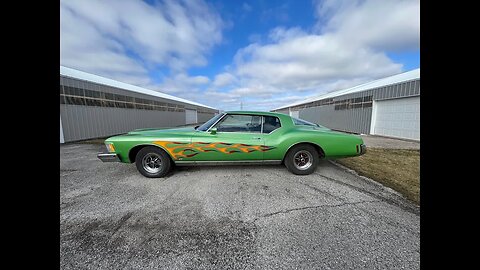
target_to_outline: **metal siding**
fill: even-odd
[[[86,113],[85,106],[77,106],[79,119],[80,128],[81,128],[82,139],[88,138],[89,133],[88,130],[87,116]]]
[[[77,129],[74,116],[74,112],[72,106],[74,105],[65,105],[65,109],[66,113],[64,115],[66,116],[64,122],[64,124],[67,123],[67,125],[64,125],[64,132],[65,130],[66,132],[65,127],[68,127],[68,135],[69,133],[68,139],[69,141],[73,140],[77,137],[76,132]]]
[[[416,80],[415,83],[415,89],[414,93],[417,95],[420,94],[420,80]]]
[[[391,86],[386,87],[387,91],[387,97],[390,98],[394,97],[395,95],[395,90],[393,85],[389,85]]]
[[[78,113],[76,107],[76,105],[69,105],[70,108],[72,113],[71,116],[74,129],[73,135],[74,133],[74,139],[78,140],[79,139],[81,138],[80,128],[78,117]]]
[[[75,123],[74,112],[72,106],[74,105],[65,105],[65,114],[63,114],[67,116],[64,121],[64,124],[67,123],[67,125],[64,125],[64,130],[65,132],[65,127],[68,127],[68,135],[69,133],[68,139],[69,141],[73,140],[77,137],[76,132],[77,128]]]
[[[323,125],[329,128],[350,132],[358,133],[369,134],[369,126],[371,114],[371,108],[359,108],[344,110],[334,110],[334,105],[327,105],[323,106],[311,107],[300,110],[300,118],[309,121]]]
[[[101,137],[105,137],[117,134],[125,133],[131,130],[139,128],[144,128],[169,127],[185,125],[186,121],[186,112],[177,112],[150,110],[142,110],[122,108],[118,108],[87,106],[67,104],[60,104],[61,124],[64,140],[66,142]],[[73,87],[109,93],[127,95],[171,104],[182,105],[187,107],[187,103],[180,102],[133,92],[103,85],[74,79],[68,77],[60,76],[60,85]],[[197,119],[205,122],[215,115],[213,113],[197,113]],[[196,110],[205,108],[200,106],[193,106]]]
[[[64,86],[67,86],[72,87],[73,85],[73,80],[70,78],[66,77],[62,77],[63,79]]]
[[[85,106],[77,106],[78,111],[79,115],[79,121],[81,132],[81,139],[85,139],[88,138],[88,126],[86,113]]]
[[[370,134],[372,119],[373,107],[365,108],[359,108],[334,111],[334,105],[328,105],[305,108],[300,110],[299,114],[300,118],[326,126],[333,129],[359,133]],[[360,92],[333,97],[333,101],[341,100],[363,96],[367,96],[372,95],[372,100],[385,100],[412,96],[416,96],[420,94],[420,79],[389,85],[378,88]],[[278,112],[287,114],[291,108],[286,108],[276,111]]]
[[[198,113],[199,120],[198,118],[199,122],[200,123],[204,123],[214,116],[214,114],[210,113],[200,113],[199,115]]]
[[[93,137],[95,133],[94,128],[94,123],[95,119],[94,119],[92,110],[90,110],[94,107],[88,106],[90,107],[85,107],[86,118],[86,122],[88,129],[88,138],[92,138]]]
[[[61,115],[59,121],[60,119],[60,143],[64,143],[65,142],[64,137],[62,124]]]
[[[72,136],[70,134],[70,130],[68,126],[68,117],[66,112],[65,105],[60,105],[60,113],[62,117],[63,115],[63,120],[61,117],[62,123],[62,128],[65,142],[68,142]]]
[[[94,107],[85,107],[86,117],[86,123],[88,126],[88,137],[91,138],[93,137],[95,133],[94,128],[94,124],[95,118],[93,117],[93,113],[91,109]]]

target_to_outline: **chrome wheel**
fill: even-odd
[[[311,167],[313,163],[313,158],[312,154],[308,151],[304,150],[301,150],[294,154],[294,165],[297,169],[301,170],[305,170]]]
[[[155,153],[148,153],[143,157],[142,162],[143,169],[149,173],[154,174],[158,173],[161,170],[162,164],[161,156],[159,154]]]

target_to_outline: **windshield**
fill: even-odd
[[[311,126],[320,127],[324,128],[324,127],[318,124],[312,123],[301,119],[293,118],[292,116],[292,119],[295,125],[302,125]]]
[[[197,130],[202,131],[207,131],[209,127],[213,124],[220,118],[225,114],[218,114],[197,128]]]

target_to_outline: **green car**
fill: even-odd
[[[127,163],[135,163],[139,172],[146,177],[163,177],[175,166],[207,164],[243,164],[259,163],[264,164],[284,164],[290,172],[300,175],[306,175],[314,172],[321,158],[330,159],[363,155],[367,150],[361,137],[334,131],[319,125],[279,113],[244,111],[232,111],[218,114],[201,126],[169,129],[145,129],[135,130],[126,134],[108,138],[105,142],[108,153],[98,153],[98,158],[105,162],[117,161]]]

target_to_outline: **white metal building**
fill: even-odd
[[[218,113],[217,109],[191,101],[162,93],[91,74],[66,67],[60,66],[60,143],[110,136],[127,132],[139,128],[151,128],[172,127],[190,124],[203,123]]]
[[[420,68],[346,89],[335,91],[271,110],[284,113],[323,125],[332,129],[363,134],[368,134],[407,139],[420,140]]]

